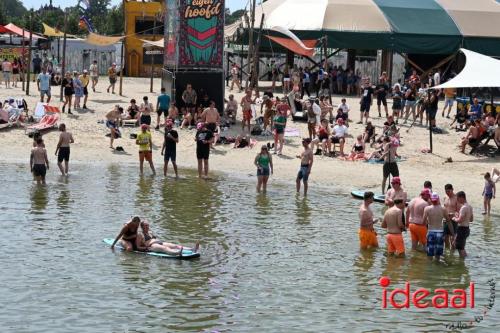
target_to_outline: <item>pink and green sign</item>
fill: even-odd
[[[179,57],[179,67],[190,68],[223,68],[224,24],[224,0],[185,0],[179,11],[180,16]]]

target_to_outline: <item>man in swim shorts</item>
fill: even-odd
[[[455,247],[459,252],[460,257],[464,258],[467,256],[467,252],[465,250],[466,240],[470,234],[469,223],[473,222],[473,209],[468,203],[466,199],[466,195],[463,191],[457,192],[457,200],[461,207],[459,212],[458,217],[453,218],[453,221],[457,222],[458,225],[456,235],[455,243]]]
[[[385,203],[388,207],[392,207],[394,204],[394,200],[399,199],[404,200],[402,201],[406,203],[407,199],[407,194],[403,189],[401,185],[401,181],[400,177],[394,177],[391,182],[392,186],[393,187],[389,190],[388,190],[385,196]]]
[[[300,155],[296,156],[301,159],[301,163],[300,168],[297,175],[296,182],[296,187],[297,193],[300,193],[301,181],[303,181],[304,185],[304,196],[308,195],[307,194],[308,186],[308,179],[312,168],[313,162],[313,151],[309,146],[312,140],[308,138],[303,138],[302,143],[304,150]]]
[[[140,174],[143,175],[143,167],[144,159],[148,161],[153,174],[154,175],[156,174],[152,158],[152,146],[153,146],[151,133],[147,124],[141,124],[141,133],[138,134],[136,140],[136,144],[139,145],[139,152],[140,170]]]
[[[411,200],[406,211],[406,227],[410,230],[412,241],[412,250],[417,250],[417,245],[420,244],[425,248],[427,241],[427,228],[423,220],[424,210],[429,204],[429,199],[431,194],[428,189],[422,189],[420,196],[415,198]]]
[[[440,204],[440,199],[438,193],[432,193],[430,197],[431,205],[424,208],[423,220],[424,224],[428,226],[427,237],[427,255],[431,260],[434,256],[436,260],[439,260],[440,256],[443,255],[444,246],[444,242],[443,221],[446,216],[446,211]]]
[[[383,142],[383,152],[381,157],[384,161],[383,168],[382,195],[385,193],[385,187],[387,179],[391,174],[394,177],[399,177],[399,171],[396,159],[397,146],[391,142],[390,138],[386,136]]]
[[[70,144],[75,142],[71,133],[66,131],[66,126],[63,122],[59,125],[60,135],[55,154],[57,157],[58,166],[63,176],[68,175],[70,151]],[[64,169],[62,164],[63,160],[65,164]]]
[[[175,173],[175,177],[178,178],[178,173],[176,161],[176,146],[179,141],[179,137],[177,131],[173,129],[173,121],[169,117],[166,121],[165,126],[164,142],[162,148],[161,155],[164,155],[164,176],[167,176],[167,172],[169,160],[172,162],[173,168]]]
[[[373,217],[373,213],[370,206],[373,202],[374,194],[373,192],[365,192],[363,198],[364,200],[359,209],[360,226],[358,234],[359,234],[360,246],[361,249],[368,249],[374,247],[378,247],[377,233],[375,231],[372,225],[378,221]]]
[[[46,184],[45,181],[46,172],[49,168],[49,163],[46,150],[44,147],[44,141],[40,136],[36,141],[36,146],[31,150],[30,161],[30,169],[37,182],[38,186],[41,182],[44,186]]]
[[[456,233],[457,227],[457,223],[451,220],[454,217],[458,215],[460,206],[459,206],[452,184],[446,184],[445,187],[446,196],[444,200],[444,207],[446,211],[445,219],[450,219],[452,224],[444,223],[444,230],[445,244],[446,248],[452,248],[453,241]]]
[[[381,227],[387,229],[386,242],[387,240],[388,252],[390,254],[401,255],[405,255],[405,249],[403,237],[402,232],[405,228],[402,216],[403,216],[403,210],[405,205],[403,201],[397,198],[394,202],[394,206],[390,208],[385,212],[383,221]]]

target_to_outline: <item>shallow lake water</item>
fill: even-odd
[[[500,322],[497,304],[484,315],[484,308],[493,292],[487,282],[499,278],[500,234],[499,220],[476,217],[467,245],[471,257],[464,261],[448,253],[441,263],[429,262],[424,254],[408,251],[406,258],[386,257],[384,231],[379,232],[380,250],[364,252],[359,251],[357,210],[360,202],[330,188],[311,188],[308,199],[295,195],[293,184],[271,183],[267,195],[256,195],[254,177],[240,178],[220,174],[210,181],[199,181],[192,171],[183,170],[181,179],[146,176],[140,178],[135,167],[114,165],[105,166],[75,165],[69,178],[59,177],[54,169],[49,172],[47,186],[35,186],[26,165],[0,164],[2,172],[2,189],[0,199],[2,253],[0,257],[0,320],[2,332],[387,332],[443,332],[447,323],[468,322],[483,314],[483,320],[474,324],[473,332],[495,332]],[[152,229],[161,239],[189,245],[200,239],[202,248],[202,258],[190,261],[162,259],[133,253],[112,252],[101,239],[115,237],[121,227],[134,214],[150,220]],[[382,275],[392,280],[389,290],[403,287],[408,280],[413,288],[443,289],[467,288],[470,282],[475,282],[475,309],[447,309],[382,309],[382,289],[378,281]],[[382,206],[374,204],[375,215],[382,216]],[[410,247],[410,235],[405,233],[406,248]]]

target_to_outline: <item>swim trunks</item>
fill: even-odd
[[[60,163],[65,160],[65,161],[69,161],[70,153],[70,147],[60,147],[58,153],[58,157],[57,159],[59,163]]]
[[[257,168],[257,176],[269,176],[270,174],[270,168],[268,167],[260,167],[262,168]]]
[[[412,241],[417,241],[422,244],[426,246],[427,240],[427,227],[424,225],[412,223],[410,223],[410,228],[409,226]]]
[[[454,221],[450,222],[452,223],[453,230],[451,232],[448,227],[448,224],[445,219],[443,222],[444,224],[443,232],[444,230],[444,235],[454,235],[457,229],[458,223]]]
[[[360,228],[358,233],[360,242],[360,246],[363,250],[364,249],[371,247],[378,247],[378,243],[376,231]]]
[[[167,162],[170,160],[173,162],[176,162],[176,150],[167,150],[166,148],[164,155],[164,161]]]
[[[243,120],[248,121],[250,121],[252,118],[252,111],[250,110],[243,110]]]
[[[458,250],[464,250],[466,244],[466,240],[467,238],[470,234],[470,228],[468,227],[462,226],[458,226],[457,231],[455,244],[455,248]]]
[[[386,238],[388,249],[388,253],[390,254],[395,253],[399,255],[400,254],[404,254],[405,252],[404,241],[402,235],[403,234],[388,234],[387,233]]]
[[[393,176],[394,177],[399,177],[399,171],[398,166],[396,162],[385,162],[383,165],[383,177],[385,178],[389,176],[389,174]]]
[[[45,177],[46,173],[46,168],[45,164],[34,164],[33,167],[33,175],[36,177]]]
[[[444,241],[444,232],[442,231],[428,231],[427,236],[427,256],[439,256],[443,255]]]
[[[297,179],[302,180],[305,182],[309,181],[308,180],[309,174],[309,165],[301,165],[297,175]]]

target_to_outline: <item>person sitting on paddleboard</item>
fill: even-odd
[[[147,251],[147,246],[138,246],[137,238],[138,234],[138,229],[141,221],[139,217],[135,215],[132,220],[125,224],[111,246],[111,249],[114,249],[114,245],[120,240],[123,247],[127,252],[134,251]]]
[[[142,231],[142,235],[138,234],[137,240],[139,245],[146,247],[148,251],[154,252],[158,252],[176,255],[182,256],[183,246],[161,241],[150,231],[149,227],[149,223],[146,221],[142,221],[140,224]],[[199,249],[199,242],[196,242],[195,247],[191,249],[193,253],[197,253]]]

